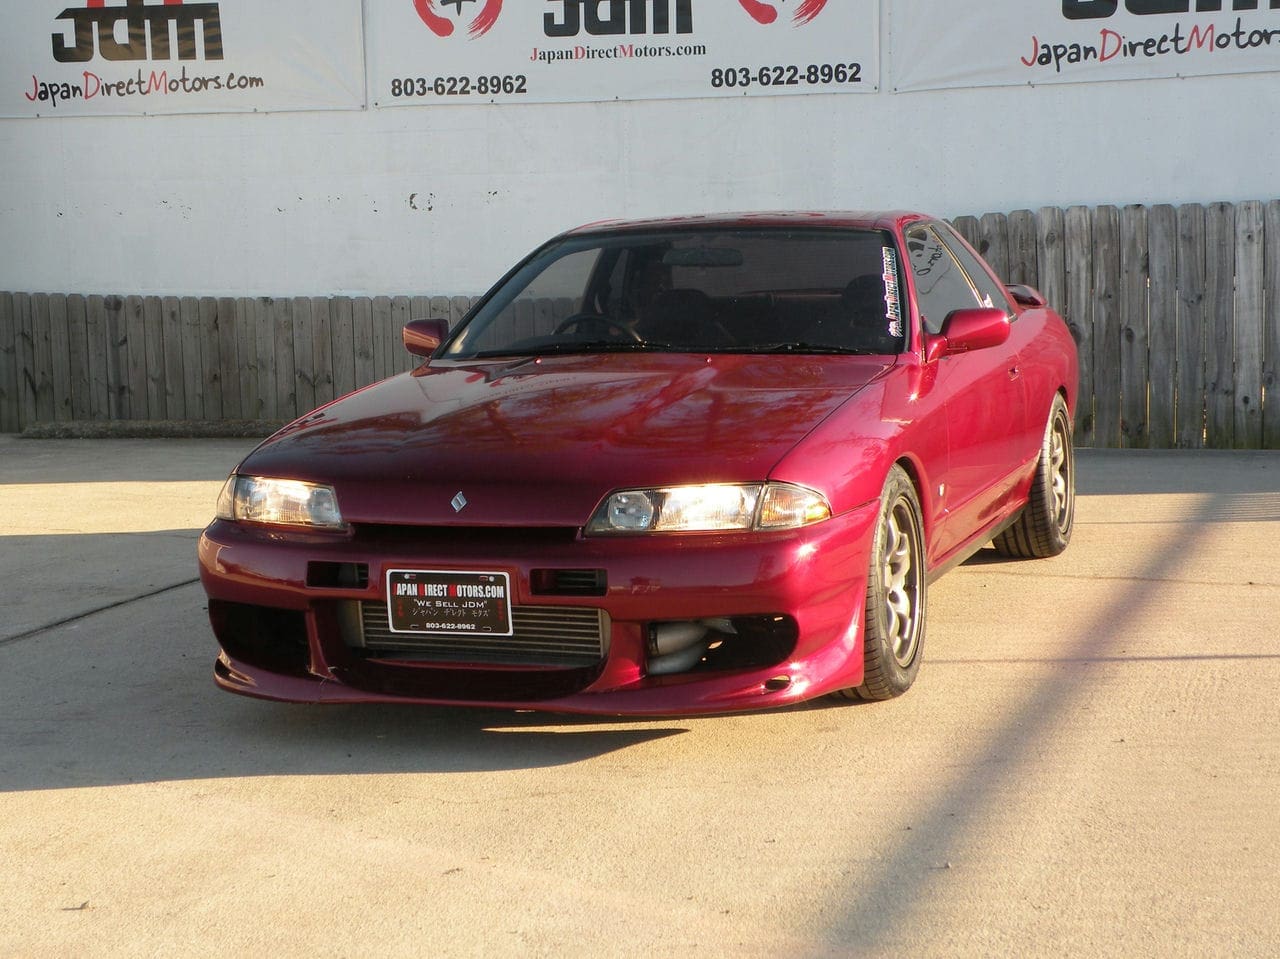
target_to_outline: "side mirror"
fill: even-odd
[[[997,308],[974,308],[954,311],[947,317],[940,334],[928,337],[926,343],[926,358],[930,361],[946,356],[990,348],[1001,345],[1008,341],[1011,331],[1009,315]]]
[[[1009,293],[1019,305],[1035,308],[1043,308],[1047,306],[1047,300],[1038,290],[1023,284],[1010,284],[1005,287]]]
[[[416,356],[431,357],[448,336],[448,321],[443,319],[416,319],[408,322],[403,329],[403,343],[408,352]]]

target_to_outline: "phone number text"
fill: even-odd
[[[428,97],[514,95],[527,94],[527,78],[523,75],[482,75],[477,77],[397,78],[391,81],[391,96],[396,97]]]
[[[711,87],[716,88],[748,88],[753,87],[846,84],[862,82],[862,64],[855,62],[848,63],[775,66],[718,68],[711,71]]]

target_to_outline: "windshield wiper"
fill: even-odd
[[[878,355],[878,351],[868,349],[833,345],[829,344],[818,344],[802,341],[788,341],[754,345],[742,351],[755,354],[793,353],[800,354],[861,355]]]

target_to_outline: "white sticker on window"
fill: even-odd
[[[902,312],[899,291],[897,252],[891,247],[885,246],[883,250],[882,262],[883,266],[884,296],[889,336],[901,337],[903,333]]]

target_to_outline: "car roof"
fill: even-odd
[[[664,230],[728,228],[798,228],[885,229],[900,228],[913,221],[934,218],[908,211],[763,211],[692,215],[639,219],[613,219],[594,222],[566,231],[568,236],[648,232]]]

